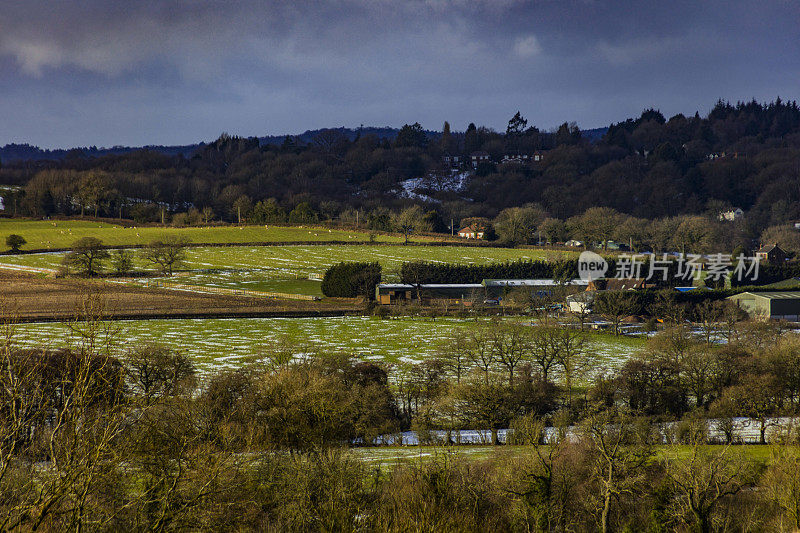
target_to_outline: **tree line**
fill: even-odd
[[[111,250],[104,246],[101,239],[94,237],[84,237],[74,242],[62,260],[62,265],[66,273],[71,273],[91,277],[107,272],[107,263],[110,262],[114,274],[118,276],[126,276],[135,272],[134,260],[135,256],[131,250],[123,248]],[[152,264],[165,276],[172,276],[173,272],[185,264],[188,242],[184,237],[168,235],[161,239],[152,241],[141,250],[138,255],[145,261]]]
[[[447,124],[439,137],[431,138],[416,124],[404,126],[393,141],[365,134],[352,140],[337,130],[324,130],[308,144],[289,138],[282,145],[261,145],[257,139],[225,136],[199,148],[191,157],[143,151],[90,158],[72,157],[59,161],[29,161],[6,164],[0,170],[0,182],[25,186],[21,192],[8,191],[8,211],[33,216],[89,214],[157,222],[178,215],[177,224],[192,223],[207,209],[222,221],[237,222],[337,220],[374,212],[375,225],[385,209],[397,212],[414,203],[435,212],[442,232],[451,222],[477,217],[494,219],[505,209],[534,204],[550,217],[564,222],[594,207],[609,208],[635,219],[675,219],[676,225],[698,226],[695,216],[705,216],[715,223],[721,210],[739,206],[748,214],[737,230],[744,241],[760,237],[764,231],[785,232],[787,223],[800,217],[800,193],[796,187],[800,115],[796,103],[778,100],[766,104],[718,102],[706,117],[676,115],[668,119],[652,108],[637,118],[611,125],[602,139],[591,141],[582,137],[579,128],[566,124],[551,132],[540,131],[517,113],[504,133],[472,125],[463,133],[451,132]],[[456,171],[468,174],[459,192],[449,185],[455,175],[442,158],[449,153],[466,158],[474,151],[486,151],[491,159],[474,169],[469,165]],[[544,160],[530,164],[502,163],[503,155],[528,154],[544,150]],[[418,179],[416,196],[404,197],[400,193],[404,180]],[[696,233],[691,226],[681,233]]]

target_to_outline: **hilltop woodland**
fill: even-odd
[[[479,324],[441,342],[441,355],[417,364],[380,365],[285,342],[276,343],[254,366],[199,375],[191,360],[169,346],[126,343],[112,323],[102,321],[103,305],[96,297],[89,297],[71,328],[79,340],[70,348],[14,347],[14,320],[5,319],[0,344],[0,529],[7,531],[257,530],[274,531],[788,531],[800,527],[800,457],[797,428],[776,426],[775,417],[800,415],[800,340],[778,323],[731,322],[721,334],[728,340],[724,346],[694,335],[678,321],[670,322],[634,357],[613,372],[603,372],[602,356],[593,352],[589,335],[576,328],[494,322]],[[411,427],[423,443],[439,444],[430,457],[378,467],[364,460],[385,435],[390,438]],[[455,429],[491,429],[489,444],[498,438],[499,429],[512,428],[509,444],[481,459],[447,449]],[[746,446],[704,446],[705,442],[737,443],[740,418],[749,417],[773,444],[769,457],[753,455]]]
[[[0,183],[22,188],[4,191],[6,213],[39,217],[76,214],[188,225],[210,224],[213,220],[256,224],[334,222],[377,230],[449,232],[450,221],[490,226],[501,240],[512,243],[544,241],[562,242],[570,238],[604,244],[611,240],[633,244],[635,250],[731,251],[736,246],[752,247],[755,241],[778,242],[789,252],[800,252],[800,237],[790,230],[789,222],[800,218],[800,110],[795,102],[718,102],[706,117],[677,115],[667,119],[658,111],[649,108],[638,117],[610,125],[602,138],[585,139],[577,125],[565,123],[555,131],[541,132],[517,112],[504,133],[471,124],[465,132],[451,132],[447,123],[440,134],[427,134],[419,124],[405,125],[392,140],[364,134],[351,139],[338,130],[324,130],[307,143],[288,136],[282,144],[261,144],[258,139],[225,135],[188,156],[163,154],[146,150],[90,158],[77,151],[60,160],[6,162],[0,170]],[[719,222],[718,214],[733,206],[745,210],[745,218],[731,223]],[[542,162],[502,162],[503,157],[537,153],[543,154]],[[490,158],[473,169],[468,155],[484,150]],[[444,155],[457,155],[468,161],[457,168],[444,163]],[[402,196],[404,180],[417,179],[413,197]]]

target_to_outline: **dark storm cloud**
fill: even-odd
[[[0,19],[0,142],[30,142],[48,146],[177,143],[212,139],[222,130],[244,135],[291,132],[324,126],[395,125],[416,121],[437,130],[445,119],[461,130],[470,121],[500,128],[518,108],[538,127],[548,128],[570,119],[586,127],[603,126],[654,105],[669,113],[706,111],[716,98],[745,99],[796,98],[800,69],[800,9],[796,2],[737,2],[449,1],[209,2],[196,0],[183,2],[20,2],[2,9]]]

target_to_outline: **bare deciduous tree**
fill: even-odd
[[[185,238],[172,236],[167,236],[162,240],[158,240],[150,243],[144,252],[145,259],[156,265],[162,272],[166,276],[171,276],[174,270],[180,266],[185,261],[188,242]]]

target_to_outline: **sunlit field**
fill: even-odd
[[[5,249],[5,239],[10,234],[18,234],[24,237],[28,243],[21,249],[51,249],[67,248],[75,241],[84,237],[95,237],[101,239],[105,245],[142,245],[169,235],[181,236],[193,243],[210,243],[285,242],[313,242],[342,241],[365,242],[370,240],[370,232],[329,229],[316,227],[248,226],[222,226],[174,228],[170,227],[126,227],[98,222],[75,220],[36,220],[0,219],[0,250]],[[397,236],[375,234],[374,239],[379,242],[402,242],[402,238]],[[427,237],[414,236],[415,241],[433,240]]]
[[[534,259],[551,259],[568,256],[572,252],[556,252],[533,249],[485,248],[462,246],[425,246],[333,245],[297,245],[201,247],[187,249],[187,261],[180,276],[180,282],[185,283],[232,288],[244,288],[258,290],[254,286],[269,280],[283,280],[321,276],[332,265],[342,261],[377,261],[383,266],[383,280],[398,280],[400,268],[404,262],[413,260],[465,264],[487,264],[497,262]],[[0,263],[43,268],[58,269],[63,258],[63,253],[36,254],[0,256]],[[153,265],[146,262],[138,251],[134,251],[136,269],[152,269]]]

